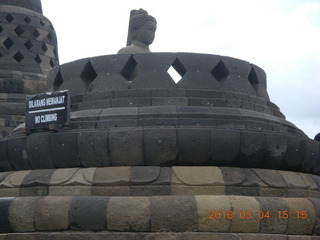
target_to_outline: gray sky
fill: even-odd
[[[155,42],[150,47],[153,52],[190,52],[214,54],[233,57],[248,61],[257,65],[264,69],[267,73],[268,91],[271,101],[278,105],[289,121],[293,123],[301,129],[312,139],[320,130],[320,0],[167,0],[42,0],[43,11],[45,16],[49,18],[54,25],[58,38],[59,55],[61,64],[82,58],[116,53],[120,48],[125,46],[128,28],[129,12],[133,9],[143,8],[157,19],[158,25]]]

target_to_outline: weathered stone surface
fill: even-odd
[[[147,128],[143,129],[143,140],[144,144],[143,148],[145,161],[145,164],[149,165],[162,166],[171,162],[175,162],[177,158],[177,133],[175,128],[171,127],[162,127],[157,129],[151,129]]]
[[[286,235],[277,235],[271,234],[273,235],[263,234],[246,234],[242,233],[244,234],[238,234],[238,240],[257,240],[255,239],[264,240],[288,240]]]
[[[260,210],[260,206],[256,199],[257,198],[251,197],[233,196],[229,196],[231,207],[233,211],[234,217],[231,221],[230,232],[234,232],[243,233],[247,232],[250,233],[258,233],[260,228],[260,219],[258,218],[257,217]]]
[[[241,133],[241,137],[240,154],[241,166],[248,167],[257,167],[264,166],[265,163],[264,158],[265,160],[266,149],[265,151],[266,141],[265,134],[260,132],[256,132],[242,131]]]
[[[49,238],[49,234],[47,233],[41,233],[37,232],[39,233],[24,233],[12,234],[8,234],[5,239],[6,240],[49,240],[49,239],[51,240],[51,238]]]
[[[192,164],[201,165],[206,163],[209,161],[210,151],[210,142],[211,134],[210,130],[206,129],[188,128],[177,129],[177,135],[179,154],[178,158],[179,164]],[[197,148],[197,151],[193,150]]]
[[[151,231],[171,231],[178,232],[195,231],[197,228],[197,224],[198,218],[196,201],[193,196],[156,196],[151,198]]]
[[[177,88],[175,83],[167,72],[167,71],[174,62],[176,57],[176,53],[156,53],[150,54],[134,54],[134,59],[139,67],[139,70],[137,75],[133,80],[130,86],[131,89],[144,88]]]
[[[294,234],[307,235],[311,235],[313,230],[316,219],[315,209],[313,204],[307,199],[299,198],[283,198],[289,208],[289,219],[287,231],[287,234],[291,234],[296,235]]]
[[[221,162],[230,162],[235,160],[240,153],[240,131],[224,130],[216,129],[211,131],[211,157],[214,161]],[[220,149],[228,149],[227,151],[223,151]]]
[[[109,149],[111,160],[111,165],[116,166],[121,166],[132,165],[130,166],[139,165],[143,165],[143,144],[142,129],[133,129],[121,130],[111,129],[109,135]]]
[[[137,232],[144,231],[150,231],[151,226],[150,225],[150,217],[151,213],[150,206],[150,201],[148,197],[111,197],[109,201],[108,206],[106,213],[107,225],[107,229],[111,231],[133,231]]]
[[[99,186],[110,186],[114,185],[119,186],[128,186],[130,182],[131,167],[108,167],[104,168],[97,168],[95,172],[93,180],[93,184]]]
[[[92,191],[92,195],[105,196],[117,196],[128,195],[130,194],[130,190],[129,186],[130,182],[130,177],[131,167],[110,167],[108,168],[97,168],[94,175],[93,182]]]
[[[309,199],[313,205],[315,209],[316,216],[315,217],[315,223],[313,231],[314,236],[315,235],[320,235],[320,213],[319,215],[320,209],[320,200],[318,199],[313,198],[309,198]]]
[[[110,160],[108,150],[108,131],[83,131],[78,134],[77,142],[79,151],[79,155],[82,166],[87,167],[93,167],[97,166],[101,167],[110,165]]]
[[[22,189],[21,190],[21,196],[35,196],[39,195],[40,196],[47,195],[48,193],[48,188],[51,177],[55,170],[51,169],[47,169],[49,170],[40,170],[32,171],[27,175],[25,176],[21,185]]]
[[[172,184],[198,185],[224,185],[224,180],[220,168],[216,167],[172,167],[173,174],[172,177]]]
[[[225,184],[228,185],[241,185],[245,180],[246,176],[244,170],[240,168],[234,168],[224,167],[220,167],[224,180]]]
[[[132,185],[150,184],[151,183],[158,179],[160,175],[161,168],[159,167],[153,166],[155,167],[132,167],[131,170],[131,181],[130,181]]]
[[[91,234],[86,232],[78,233],[80,232],[74,232],[76,233],[70,232],[71,233],[65,232],[67,233],[49,233],[49,240],[83,240],[90,240],[90,238]]]
[[[190,232],[188,233],[183,233],[183,240],[201,240],[205,239],[210,240],[238,240],[238,236],[237,234],[223,233],[194,233]]]
[[[12,170],[12,165],[11,167],[10,163],[8,159],[7,152],[7,142],[5,141],[0,141],[0,153],[1,151],[0,158],[0,172],[4,171],[8,171]]]
[[[7,144],[7,148],[8,160],[9,158],[11,164],[15,170],[21,170],[30,169],[28,162],[28,160],[26,150],[26,137],[16,137],[9,140]]]
[[[35,231],[35,224],[34,220],[35,214],[35,209],[37,202],[40,198],[29,197],[25,197],[23,198],[15,198],[12,202],[9,209],[9,216],[10,224],[12,231],[17,232],[31,232]]]
[[[289,209],[286,203],[280,198],[258,197],[257,200],[259,202],[260,206],[261,213],[260,214],[261,219],[260,226],[260,232],[263,233],[281,234],[285,234],[287,229],[288,224],[288,220],[283,218],[279,218],[279,214],[278,211],[289,211]]]
[[[58,231],[67,230],[69,227],[69,210],[71,199],[71,197],[44,197],[39,200],[36,206],[35,213],[35,227],[37,231]]]
[[[0,210],[1,214],[0,221],[0,233],[6,233],[11,232],[9,216],[9,208],[11,203],[13,199],[11,198],[0,198]]]
[[[80,161],[78,153],[77,142],[77,137],[78,133],[76,132],[64,132],[60,133],[50,134],[50,145],[56,147],[51,147],[51,153],[55,167],[59,168],[80,167]]]
[[[293,170],[301,168],[302,163],[304,158],[306,146],[306,140],[298,137],[289,136],[291,137],[288,137],[288,146],[286,154],[286,163],[290,171],[292,168]]]
[[[283,176],[278,172],[280,171],[272,170],[268,170],[268,171],[261,169],[253,169],[253,170],[257,175],[261,181],[262,181],[266,184],[271,187],[284,188],[288,187],[287,186],[286,182],[284,181]]]
[[[50,134],[47,132],[43,133],[34,133],[29,135],[26,139],[26,149],[28,157],[28,161],[30,165],[33,169],[39,169],[54,168],[53,159],[52,157],[49,138]]]
[[[94,196],[84,197],[75,197],[71,200],[69,213],[70,219],[70,229],[77,231],[84,231],[88,230],[93,231],[101,231],[106,229],[106,221],[105,214],[107,207],[109,197],[98,197]]]
[[[287,150],[288,138],[287,136],[278,134],[272,134],[268,133],[267,135],[266,133],[266,145],[267,149],[266,149],[268,156],[268,167],[277,169],[285,164],[285,155]]]
[[[229,232],[232,216],[228,213],[231,213],[231,207],[229,198],[226,196],[195,196],[197,205],[198,221],[198,231],[203,232]]]

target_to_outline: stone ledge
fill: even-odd
[[[267,234],[302,235],[312,235],[317,234],[314,229],[318,223],[319,213],[316,209],[314,203],[318,204],[320,200],[301,198],[276,198],[233,196],[163,196],[141,197],[108,197],[104,196],[98,197],[51,197],[5,198],[0,198],[0,207],[2,214],[0,218],[0,232],[4,233],[17,232],[25,232],[50,231],[55,232],[75,230],[86,231],[98,231],[163,232],[197,232],[192,234],[198,234],[202,232],[250,233],[255,234],[263,233]],[[269,222],[269,228],[261,228],[262,222]],[[280,228],[271,227],[279,224],[284,227]],[[87,206],[96,206],[90,211]],[[272,204],[267,204],[272,200]],[[19,206],[23,202],[23,207]]]
[[[140,196],[163,195],[236,195],[276,197],[291,197],[320,198],[320,176],[303,173],[262,169],[250,169],[226,167],[178,167],[137,166],[131,167],[121,167],[83,168],[72,168],[18,171],[6,172],[0,173],[0,197],[39,196],[116,196]]]

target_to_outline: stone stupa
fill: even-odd
[[[130,23],[131,43],[117,54],[83,59],[57,66],[51,70],[46,79],[48,91],[68,90],[71,96],[71,124],[57,131],[40,131],[27,134],[22,125],[0,141],[0,240],[17,239],[75,239],[98,240],[102,239],[123,240],[127,239],[214,240],[263,240],[320,239],[320,161],[320,143],[310,139],[298,128],[287,120],[278,107],[270,101],[266,87],[266,74],[260,67],[242,60],[224,56],[190,53],[151,53],[148,47],[153,41],[157,21],[145,11],[132,12]],[[36,63],[45,57],[42,52],[29,52],[22,47],[39,45],[37,51],[43,50],[44,45],[54,51],[47,37],[36,39],[49,33],[51,24],[41,14],[39,1],[33,1],[29,4],[0,5],[0,29],[13,29],[19,36],[4,36],[4,32],[0,30],[2,45],[0,62],[4,58],[16,63],[10,66],[18,71],[46,74],[37,64],[18,60],[34,53]],[[182,76],[176,83],[167,72],[171,66]],[[37,93],[37,88],[30,87],[30,91],[21,90],[18,94]],[[38,24],[27,34],[28,24]],[[38,67],[39,71],[33,70],[29,63]],[[48,61],[57,61],[57,54]],[[35,31],[39,32],[39,37],[34,36]],[[10,46],[21,49],[13,51]],[[23,23],[28,17],[31,21]]]

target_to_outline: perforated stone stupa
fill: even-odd
[[[28,40],[41,52],[25,52],[18,50],[23,56],[32,55],[33,63],[41,72],[43,79],[33,82],[47,83],[46,91],[69,90],[71,97],[71,120],[69,125],[58,131],[43,131],[26,134],[23,127],[18,127],[0,142],[0,239],[85,239],[89,240],[108,239],[161,239],[184,240],[221,239],[226,240],[277,239],[320,239],[320,176],[320,143],[310,139],[298,128],[287,120],[276,104],[270,101],[266,87],[266,74],[260,67],[245,61],[229,57],[207,54],[185,53],[144,53],[108,55],[83,59],[57,66],[49,72],[54,57],[45,58],[43,44],[55,52],[46,32],[39,26],[35,29],[44,36],[44,43]],[[30,10],[15,6],[0,5],[1,11],[6,11],[1,27],[6,28],[8,13],[15,19],[13,12],[19,10],[19,19],[31,18]],[[16,66],[17,70],[30,71],[34,69],[22,60]],[[180,81],[174,81],[167,71],[172,67],[181,75]],[[18,37],[1,36],[3,47],[9,46],[8,37],[15,45]],[[47,73],[37,62],[36,57],[46,59]],[[16,61],[13,54],[9,51],[4,58]],[[18,94],[38,92],[36,86],[27,91]],[[26,26],[17,24],[22,30]]]

